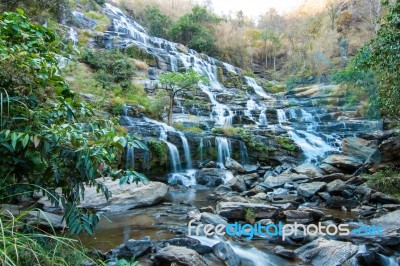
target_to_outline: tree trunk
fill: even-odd
[[[173,116],[172,118],[173,113],[174,101],[174,95],[173,97],[171,94],[169,103],[168,116],[168,125],[171,126],[173,121]]]
[[[276,55],[274,55],[273,59],[273,63],[274,71],[276,71]]]

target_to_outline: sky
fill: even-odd
[[[237,11],[242,10],[246,15],[256,19],[260,15],[264,13],[271,8],[275,8],[279,13],[284,13],[292,11],[300,6],[305,0],[212,0],[213,8],[216,13],[223,14],[229,14],[230,10],[234,13]]]

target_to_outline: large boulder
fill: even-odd
[[[231,187],[234,191],[242,192],[246,191],[247,187],[244,178],[241,176],[236,176],[226,183],[226,185]]]
[[[85,197],[81,201],[81,207],[113,212],[121,211],[125,211],[130,209],[154,205],[164,199],[167,193],[169,188],[166,184],[158,182],[152,182],[120,185],[119,180],[112,181],[110,177],[103,180],[98,178],[97,182],[102,182],[109,190],[112,194],[108,201],[101,192],[97,194],[96,187],[85,187]]]
[[[136,258],[141,256],[150,251],[153,246],[153,244],[150,238],[151,237],[145,237],[143,238],[138,240],[134,240],[132,239],[127,241],[126,243],[122,244],[109,252],[108,252],[107,256],[111,258],[116,258],[120,259],[124,258],[129,260],[134,257]]]
[[[228,243],[224,242],[221,241],[213,246],[212,248],[214,252],[215,255],[219,258],[224,261],[227,266],[238,266],[242,263],[239,257]]]
[[[334,167],[342,170],[346,172],[353,172],[360,168],[363,164],[363,160],[350,156],[343,155],[339,154],[333,154],[323,160],[323,163],[326,164],[330,165]]]
[[[297,189],[298,194],[306,198],[310,198],[320,191],[325,187],[326,183],[324,182],[313,182],[311,183],[304,183],[299,185]]]
[[[386,162],[397,161],[400,157],[400,136],[395,136],[389,138],[385,140],[379,145],[379,149],[381,153],[381,157],[382,163]]]
[[[200,221],[206,224],[212,224],[215,226],[219,224],[223,224],[226,225],[227,223],[227,221],[223,218],[220,216],[216,214],[205,212],[201,214]]]
[[[397,210],[386,214],[378,218],[372,219],[370,221],[372,225],[379,226],[383,228],[383,235],[379,235],[371,236],[367,237],[374,243],[379,243],[385,245],[396,245],[400,244],[400,239],[399,235],[400,229],[400,210]]]
[[[343,181],[339,179],[337,179],[327,184],[326,188],[329,193],[334,194],[339,193],[339,194],[344,191],[347,187],[346,183]]]
[[[225,163],[225,167],[230,170],[240,173],[242,173],[246,172],[245,168],[239,163],[233,159],[229,157],[226,157]]]
[[[360,138],[354,137],[349,137],[342,140],[342,150],[344,155],[356,158],[361,160],[365,163],[380,163],[381,158],[380,153],[377,146],[374,142]]]
[[[310,178],[309,177],[305,175],[301,174],[286,172],[276,176],[269,176],[265,178],[264,183],[269,187],[273,188],[282,186],[286,183],[301,182],[303,182]]]
[[[295,250],[296,255],[307,265],[315,265],[334,266],[341,265],[355,255],[359,250],[357,246],[349,242],[345,242],[332,240],[328,240],[323,238],[319,238]]]
[[[275,217],[277,215],[279,208],[277,207],[265,204],[260,204],[241,202],[219,202],[216,209],[217,213],[221,216],[230,219],[245,219],[247,210],[250,209],[254,212],[254,218],[262,219]]]
[[[233,176],[231,172],[224,169],[212,168],[204,168],[200,170],[195,174],[195,177],[198,185],[204,185],[210,187],[216,187],[227,182],[228,181],[233,178]]]
[[[309,212],[296,210],[288,210],[283,212],[286,217],[286,221],[289,223],[293,223],[298,222],[296,223],[306,224],[311,222],[314,221],[313,215]]]
[[[161,249],[166,247],[170,245],[177,246],[186,247],[195,251],[200,254],[203,254],[212,253],[213,251],[211,247],[204,245],[198,240],[193,238],[187,237],[179,237],[177,238],[173,238],[171,239],[158,241],[156,244],[156,249]]]
[[[207,266],[206,262],[196,251],[183,247],[170,245],[160,250],[155,254],[154,259],[155,265],[173,265],[194,266]]]

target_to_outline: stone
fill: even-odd
[[[119,180],[112,181],[110,177],[105,179],[99,179],[96,181],[103,183],[109,190],[112,194],[108,201],[106,199],[103,194],[97,192],[95,187],[85,187],[85,197],[81,201],[81,207],[85,208],[89,208],[97,210],[113,212],[124,211],[136,208],[154,205],[154,204],[158,203],[164,199],[167,193],[169,188],[166,184],[158,182],[153,182],[153,181],[145,183],[119,185]]]
[[[380,151],[378,149],[377,145],[373,141],[367,140],[361,138],[353,137],[348,137],[342,140],[342,151],[344,155],[352,157],[359,159],[364,163],[374,163],[372,164],[380,163],[381,159]]]
[[[381,154],[381,159],[382,163],[397,161],[400,157],[400,136],[395,136],[387,139],[382,142],[379,146],[379,150]]]
[[[400,227],[400,210],[395,210],[397,211],[390,212],[381,216],[377,218],[371,219],[370,222],[372,225],[379,226],[383,228],[382,235],[366,236],[356,236],[359,238],[383,245],[387,245],[394,246],[400,244],[400,239],[399,235]]]
[[[314,219],[311,213],[303,211],[293,210],[288,210],[283,212],[286,217],[286,221],[289,223],[293,223],[295,222],[303,224],[306,224],[311,222],[315,220]]]
[[[298,258],[308,265],[329,265],[333,266],[340,265],[355,255],[358,251],[358,246],[355,245],[349,242],[338,241],[334,240],[328,240],[323,238],[319,238],[299,248],[294,251]]]
[[[206,168],[215,168],[216,167],[216,163],[213,161],[211,161],[207,163],[203,166]]]
[[[362,160],[349,156],[337,154],[333,154],[324,159],[322,163],[327,164],[347,172],[351,173],[355,171],[362,166],[363,162]]]
[[[215,226],[219,224],[227,225],[227,221],[223,218],[217,214],[209,213],[206,212],[201,214],[200,221],[206,224],[212,224]]]
[[[343,181],[347,181],[353,176],[349,175],[346,175],[342,173],[334,173],[332,174],[324,175],[320,177],[312,179],[316,181],[326,182],[328,183],[334,181],[338,179]]]
[[[237,266],[241,265],[241,261],[239,257],[228,243],[224,242],[221,241],[213,246],[212,248],[214,252],[215,255],[219,258],[224,261],[227,266]]]
[[[106,254],[110,258],[114,258],[122,259],[122,258],[130,260],[133,257],[137,258],[145,254],[145,253],[150,251],[153,246],[153,244],[150,238],[151,237],[145,237],[143,238],[138,240],[134,240],[132,239],[127,241],[126,243],[122,244],[116,248],[111,250]]]
[[[245,219],[247,209],[252,209],[254,212],[254,218],[262,219],[266,218],[270,219],[276,216],[279,208],[274,206],[264,204],[260,204],[240,202],[218,202],[216,210],[219,215],[228,219]]]
[[[212,168],[204,168],[196,172],[195,177],[198,185],[204,185],[210,187],[216,187],[223,184],[227,181],[227,176],[229,175],[233,176],[232,173],[224,169]]]
[[[347,186],[345,182],[339,179],[338,179],[331,182],[326,185],[326,189],[329,193],[334,194],[340,193],[344,191],[345,190]]]
[[[347,199],[343,197],[339,196],[333,196],[326,200],[326,206],[332,208],[340,208],[344,207],[349,208],[353,208],[357,206],[358,206],[358,202],[356,200],[352,199]]]
[[[301,182],[309,179],[309,177],[305,175],[293,173],[284,173],[277,176],[271,176],[267,177],[264,181],[265,185],[272,188],[283,186],[286,183]]]
[[[296,255],[294,251],[286,249],[282,246],[276,246],[274,249],[275,254],[281,257],[283,257],[289,259],[295,259]]]
[[[174,238],[157,242],[156,246],[160,249],[165,247],[169,245],[177,246],[186,247],[195,251],[200,254],[205,254],[212,253],[213,251],[211,247],[203,245],[199,240],[193,238],[187,237],[182,237],[180,238]]]
[[[225,193],[230,192],[232,191],[232,187],[231,187],[227,185],[220,185],[215,189],[215,193],[221,193],[221,194]]]
[[[247,186],[251,186],[252,184],[256,182],[259,177],[260,176],[256,173],[252,173],[252,174],[241,175],[241,176],[244,180]]]
[[[399,203],[399,200],[396,198],[390,195],[380,192],[376,192],[371,194],[371,201],[376,202],[387,203],[391,204],[390,203],[396,204]]]
[[[195,251],[191,249],[184,247],[170,245],[160,250],[155,254],[154,259],[155,265],[171,265],[171,264],[187,266],[207,266],[207,264],[203,258]]]
[[[330,174],[341,173],[341,170],[338,168],[326,163],[321,163],[320,167],[325,173]]]
[[[241,176],[236,176],[226,183],[226,185],[231,187],[232,189],[232,190],[240,192],[246,191],[247,187],[244,178]]]
[[[325,187],[326,183],[324,182],[313,182],[311,183],[304,183],[299,185],[297,189],[298,194],[306,198],[310,198],[320,191]]]
[[[33,211],[29,211],[27,216],[25,217],[27,218],[34,223],[38,225],[44,226],[47,227],[51,227],[55,229],[64,229],[66,226],[63,216],[55,214],[42,211],[34,210]]]
[[[239,163],[233,159],[229,157],[226,157],[225,162],[225,167],[230,170],[240,173],[242,173],[246,172],[245,168]]]
[[[322,174],[323,173],[320,168],[317,167],[311,164],[303,164],[293,169],[294,172],[300,174],[305,175],[312,178],[320,177]]]

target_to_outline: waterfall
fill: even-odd
[[[127,145],[126,152],[126,159],[125,166],[126,164],[126,169],[134,169],[135,165],[134,147],[129,145]]]
[[[70,27],[69,30],[69,34],[68,39],[71,40],[73,46],[77,46],[76,45],[78,42],[78,35],[76,31],[73,27]]]
[[[217,149],[217,165],[218,167],[223,169],[225,168],[224,165],[225,160],[228,156],[229,159],[231,157],[230,153],[229,142],[228,144],[228,139],[224,137],[217,137],[215,138]]]
[[[261,112],[259,116],[259,125],[262,126],[266,126],[268,125],[267,118],[265,112],[265,110],[261,111]]]
[[[179,153],[177,147],[171,143],[167,141],[166,141],[169,151],[169,155],[170,165],[173,172],[176,173],[176,172],[181,170],[181,163]]]
[[[195,177],[196,170],[192,170],[194,169],[190,170],[186,170],[185,172],[181,173],[173,173],[168,175],[168,183],[173,185],[177,184],[179,185],[183,185],[187,187],[197,185]]]
[[[248,164],[249,160],[248,157],[248,153],[247,148],[244,142],[242,141],[239,142],[240,148],[240,152],[241,164],[243,165]]]
[[[204,143],[204,139],[202,137],[200,140],[200,147],[199,145],[200,153],[200,162],[203,162]]]
[[[282,126],[282,123],[287,123],[288,121],[287,117],[286,116],[285,111],[282,109],[277,109],[276,112],[277,110],[278,121],[280,126]]]
[[[186,164],[186,169],[192,169],[192,165],[191,154],[190,150],[186,136],[182,133],[180,132],[179,134],[182,141],[182,142],[184,153]]]
[[[266,93],[262,87],[258,85],[254,78],[249,77],[245,77],[246,84],[254,89],[255,93],[261,97],[265,99],[271,100],[275,99],[274,98],[270,96],[270,95]]]

